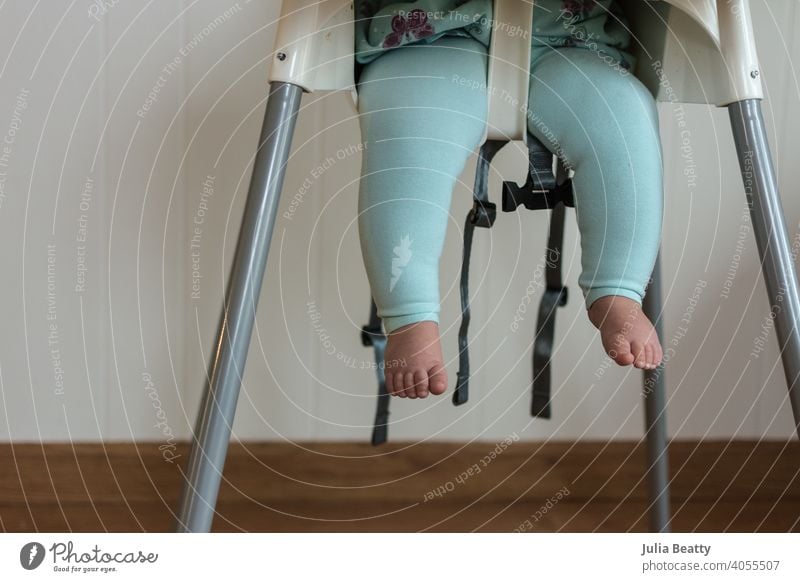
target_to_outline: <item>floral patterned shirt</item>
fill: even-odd
[[[385,51],[409,44],[420,42],[430,43],[445,35],[473,37],[488,47],[491,36],[492,16],[492,0],[428,0],[408,1],[386,0],[355,0],[356,61],[362,64],[372,61]]]
[[[356,61],[360,65],[370,62],[386,51],[405,45],[422,42],[429,43],[445,35],[473,37],[488,48],[494,26],[492,18],[493,0],[355,0],[355,13]],[[626,21],[615,0],[534,0],[532,48],[534,58],[546,51],[561,47],[577,47],[597,51],[600,57],[613,59],[625,69],[633,68],[634,58],[625,51],[630,42]]]

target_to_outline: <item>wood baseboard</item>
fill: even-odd
[[[241,443],[230,446],[213,531],[483,531],[506,532],[522,527],[530,531],[648,531],[648,504],[644,444],[639,442],[551,442],[543,443],[513,443],[497,451],[495,443],[394,443],[379,448],[353,443]],[[172,531],[188,454],[188,444],[178,444],[172,461],[165,460],[157,442],[123,444],[0,444],[0,530],[8,532],[51,531]],[[732,532],[800,532],[800,442],[682,441],[669,444],[673,531]]]

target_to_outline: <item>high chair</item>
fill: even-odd
[[[302,92],[349,90],[355,105],[353,7],[351,0],[284,0],[269,79],[270,91],[241,228],[218,331],[216,348],[198,417],[176,529],[180,532],[210,532],[277,210]],[[760,106],[763,93],[748,0],[619,0],[632,26],[638,76],[659,101],[705,103],[728,108],[769,299],[782,301],[775,323],[796,429],[800,435],[800,304],[797,279]],[[492,157],[509,142],[522,142],[530,153],[527,184],[503,183],[503,211],[513,211],[519,206],[552,209],[550,244],[559,246],[565,206],[572,203],[568,177],[560,163],[554,175],[551,154],[527,132],[525,106],[528,102],[532,4],[522,0],[494,0],[494,33],[491,40],[488,76],[488,122],[478,160],[473,205],[465,227],[465,254],[462,269],[462,328],[459,335],[460,365],[453,402],[466,402],[468,369],[466,329],[470,319],[467,288],[469,251],[474,226],[489,227],[495,221],[495,206],[488,200],[488,172]],[[651,531],[669,531],[669,500],[667,466],[664,367],[644,372],[645,419]],[[567,301],[557,264],[547,272],[547,286],[540,309],[534,353],[533,415],[549,418],[549,359],[555,309]],[[643,305],[661,338],[660,264],[658,260]],[[363,343],[374,346],[380,362],[385,341],[372,303],[370,324],[363,329]],[[373,443],[385,441],[389,399],[379,371],[381,387]],[[502,34],[522,25],[528,34]]]

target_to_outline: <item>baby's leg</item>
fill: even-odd
[[[662,350],[652,325],[640,308],[659,249],[663,208],[663,173],[657,111],[651,93],[631,74],[626,74],[587,49],[571,48],[549,52],[533,63],[528,125],[530,130],[575,171],[573,179],[577,220],[581,236],[582,270],[579,280],[590,320],[600,330],[606,351],[621,365],[633,364],[641,368],[653,368],[661,362]]]
[[[444,392],[447,384],[439,340],[439,263],[446,232],[453,188],[469,157],[478,146],[486,124],[486,48],[470,38],[443,37],[433,43],[405,46],[380,56],[362,70],[358,88],[361,131],[365,143],[359,201],[359,231],[362,252],[372,294],[388,335],[385,366],[389,393],[415,398]]]

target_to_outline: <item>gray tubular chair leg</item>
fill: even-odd
[[[798,290],[797,277],[771,157],[759,100],[749,99],[730,104],[728,108],[758,249],[771,306],[771,312],[775,312],[775,325],[794,418],[796,434],[800,437],[800,336],[800,296]]]
[[[286,167],[303,90],[297,85],[281,82],[272,82],[236,251],[218,332],[216,348],[197,423],[176,526],[177,533],[210,532],[212,523],[248,350]]]
[[[670,533],[670,505],[666,415],[666,410],[664,362],[654,370],[644,370],[643,394],[645,402],[645,430],[647,449],[649,504],[649,524],[651,532]],[[658,337],[663,346],[662,315],[662,293],[660,275],[660,252],[653,270],[652,278],[643,301],[643,311],[653,323]]]

